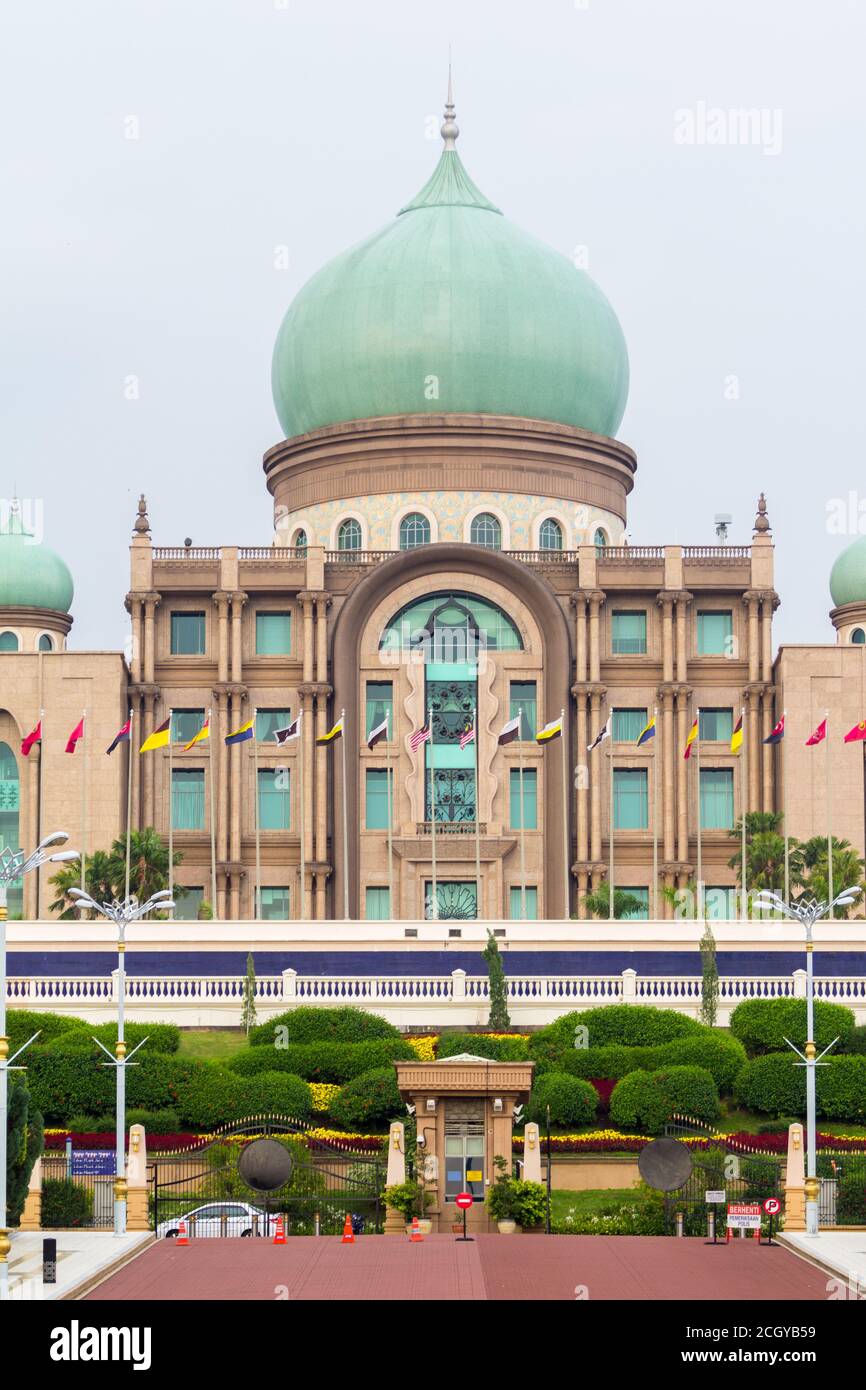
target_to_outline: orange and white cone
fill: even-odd
[[[355,1243],[355,1237],[352,1225],[351,1216],[347,1212],[345,1219],[344,1228],[341,1243],[346,1244],[350,1244]]]
[[[277,1244],[286,1244],[287,1242],[282,1214],[278,1215],[276,1221],[275,1235],[272,1243]]]
[[[175,1243],[180,1246],[186,1246],[190,1243],[188,1238],[186,1222],[182,1219],[179,1224],[179,1228]]]
[[[420,1229],[418,1216],[414,1216],[412,1220],[412,1228],[410,1238],[410,1243],[418,1243],[423,1242],[424,1237]]]

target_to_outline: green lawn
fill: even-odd
[[[246,1046],[246,1036],[243,1029],[189,1029],[183,1028],[181,1032],[179,1055],[204,1060],[225,1060]]]
[[[553,1221],[564,1221],[570,1212],[580,1217],[599,1215],[603,1212],[634,1201],[636,1194],[636,1188],[596,1189],[580,1191],[553,1190],[551,1194],[551,1212]]]

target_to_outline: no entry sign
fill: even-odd
[[[462,1210],[468,1210],[473,1205],[474,1199],[471,1193],[467,1192],[462,1192],[456,1196],[455,1201],[456,1206]]]

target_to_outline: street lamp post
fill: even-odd
[[[24,1070],[12,1064],[39,1035],[38,1031],[9,1057],[9,1040],[6,1034],[6,996],[7,990],[6,945],[7,897],[9,886],[49,862],[63,862],[79,858],[78,850],[49,853],[52,846],[65,843],[68,837],[66,832],[58,831],[44,838],[28,857],[23,850],[13,851],[7,848],[0,852],[0,1299],[8,1298],[8,1258],[11,1247],[7,1225],[7,1175],[8,1073],[12,1070]]]
[[[806,1121],[807,1143],[805,1192],[806,1198],[806,1234],[817,1237],[819,1230],[819,1202],[820,1182],[817,1176],[816,1139],[816,1068],[820,1065],[830,1065],[821,1060],[839,1039],[834,1039],[818,1055],[814,1035],[813,926],[839,906],[850,907],[862,891],[858,885],[844,890],[828,903],[822,903],[810,898],[801,898],[796,903],[786,904],[779,895],[769,890],[762,891],[754,902],[758,908],[778,911],[791,920],[798,922],[804,927],[806,935],[806,977],[807,1039],[803,1053],[793,1042],[786,1038],[788,1045],[802,1060],[794,1066],[804,1066],[806,1071]]]
[[[174,905],[170,890],[161,890],[141,904],[134,895],[108,903],[99,903],[81,889],[69,889],[69,896],[73,898],[77,906],[96,913],[115,924],[118,932],[118,990],[118,1033],[114,1056],[98,1039],[93,1039],[110,1059],[101,1065],[114,1066],[116,1073],[116,1151],[114,1197],[114,1235],[121,1236],[127,1232],[127,1198],[125,1136],[126,1097],[126,1066],[138,1064],[132,1062],[132,1058],[145,1041],[145,1037],[127,1057],[124,1034],[125,1014],[125,971],[126,927],[154,910],[170,910]]]

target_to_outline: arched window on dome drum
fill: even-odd
[[[340,525],[338,533],[338,549],[342,551],[353,551],[360,550],[362,538],[360,524],[355,518],[349,518]]]
[[[493,549],[501,549],[501,527],[497,518],[489,513],[480,513],[472,521],[471,525],[470,538],[472,543]]]
[[[308,540],[306,532],[302,527],[296,533],[294,538],[293,545],[294,549],[299,550],[305,550],[308,545]]]
[[[400,524],[399,539],[400,550],[410,550],[430,543],[431,535],[430,523],[422,513],[414,512],[404,517]]]
[[[541,550],[554,551],[561,551],[563,547],[563,531],[559,523],[554,518],[546,518],[541,525],[539,533],[539,545]]]
[[[10,631],[5,631],[0,634],[0,652],[17,652],[19,649],[19,640],[16,634]]]
[[[51,636],[44,633],[40,635],[38,643],[38,650],[44,652],[49,652],[54,650],[54,642]]]
[[[401,651],[426,651],[430,660],[437,662],[461,662],[472,658],[477,644],[496,651],[520,651],[524,649],[519,629],[510,617],[495,604],[467,593],[443,591],[410,603],[396,614],[385,627],[380,642],[380,650]]]
[[[17,757],[7,743],[0,741],[0,853],[7,849],[15,854],[21,847],[19,837],[20,789]],[[23,895],[20,881],[9,886],[7,907],[10,918],[21,918]]]
[[[866,644],[866,632],[861,628],[856,628],[852,630],[851,637],[851,643],[859,645]]]
[[[597,528],[595,532],[594,541],[596,549],[600,551],[605,549],[608,543],[605,531],[601,528]]]

